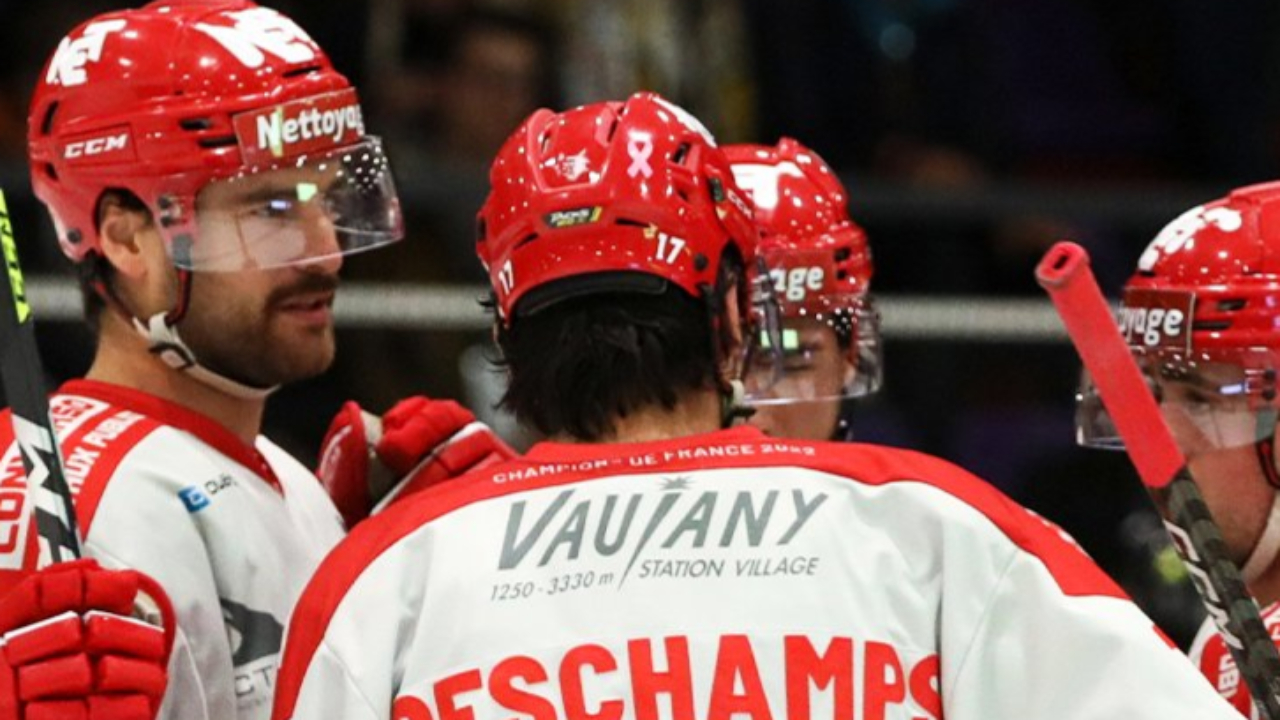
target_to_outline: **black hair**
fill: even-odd
[[[740,265],[734,252],[721,262],[721,276],[716,288],[705,287],[702,298],[695,298],[671,282],[658,294],[628,293],[602,293],[573,296],[522,316],[519,305],[508,329],[498,325],[499,364],[507,369],[510,383],[499,405],[513,412],[518,421],[547,436],[566,436],[593,443],[615,434],[614,420],[653,405],[672,410],[687,392],[720,388],[720,365],[732,329],[722,326],[720,298],[737,285]]]

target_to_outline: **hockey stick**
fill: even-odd
[[[1059,242],[1043,258],[1036,269],[1037,279],[1050,296],[1119,433],[1145,487],[1163,518],[1176,550],[1183,559],[1209,613],[1219,629],[1264,719],[1280,720],[1280,656],[1236,565],[1228,558],[1224,540],[1147,385],[1090,270],[1086,251],[1075,243]]]
[[[79,558],[81,551],[72,496],[64,474],[61,452],[54,433],[43,383],[43,373],[37,349],[31,310],[27,301],[10,218],[2,191],[0,191],[0,242],[7,271],[0,274],[0,380],[10,407],[15,439],[19,446],[28,480],[28,499],[33,503],[40,548],[40,566]]]

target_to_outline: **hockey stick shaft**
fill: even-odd
[[[15,439],[19,447],[28,481],[28,501],[33,503],[40,550],[40,565],[76,559],[81,551],[72,496],[64,472],[60,449],[54,432],[43,382],[43,373],[36,344],[32,314],[27,300],[11,222],[4,196],[0,190],[0,238],[6,271],[0,274],[0,380],[10,407]]]
[[[1062,241],[1050,249],[1037,267],[1037,279],[1048,293],[1125,444],[1127,450],[1197,588],[1211,617],[1221,632],[1263,718],[1280,720],[1280,656],[1237,567],[1229,558],[1224,541],[1145,380],[1139,370],[1088,265],[1088,255],[1081,246]]]

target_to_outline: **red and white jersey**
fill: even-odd
[[[76,511],[86,554],[106,567],[139,569],[157,579],[173,600],[179,627],[170,669],[170,685],[159,717],[186,720],[266,719],[270,714],[285,624],[308,578],[345,532],[338,513],[313,473],[261,436],[251,448],[215,422],[188,409],[136,391],[93,381],[68,382],[50,399],[51,413],[60,439],[67,478],[76,499]],[[37,540],[25,490],[22,462],[6,412],[0,420],[0,593],[37,565]]]
[[[476,718],[759,718],[913,719],[1238,718],[1188,661],[1071,541],[982,481],[936,458],[882,447],[777,441],[746,427],[638,446],[538,444],[528,455],[423,492],[361,525],[326,559],[300,600],[287,637],[274,718],[369,720],[472,720]]]
[[[1242,715],[1257,720],[1260,716],[1254,705],[1250,692],[1222,636],[1210,617],[1203,623],[1189,651],[1190,657],[1221,695],[1234,705]],[[1280,602],[1264,608],[1261,613],[1263,621],[1273,640],[1280,646]]]

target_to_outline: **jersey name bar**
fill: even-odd
[[[438,679],[428,688],[411,688],[395,700],[392,716],[400,720],[473,720],[513,713],[536,720],[618,720],[626,716],[642,720],[744,719],[748,720],[830,718],[837,720],[884,720],[887,716],[937,720],[942,716],[938,684],[939,660],[936,654],[914,658],[890,643],[835,637],[821,643],[800,634],[767,640],[735,633],[701,640],[684,636],[633,639],[614,649],[602,644],[579,644],[557,656],[511,655],[486,668],[470,668]],[[785,678],[785,687],[768,686],[764,678]],[[781,671],[768,665],[782,663]]]

